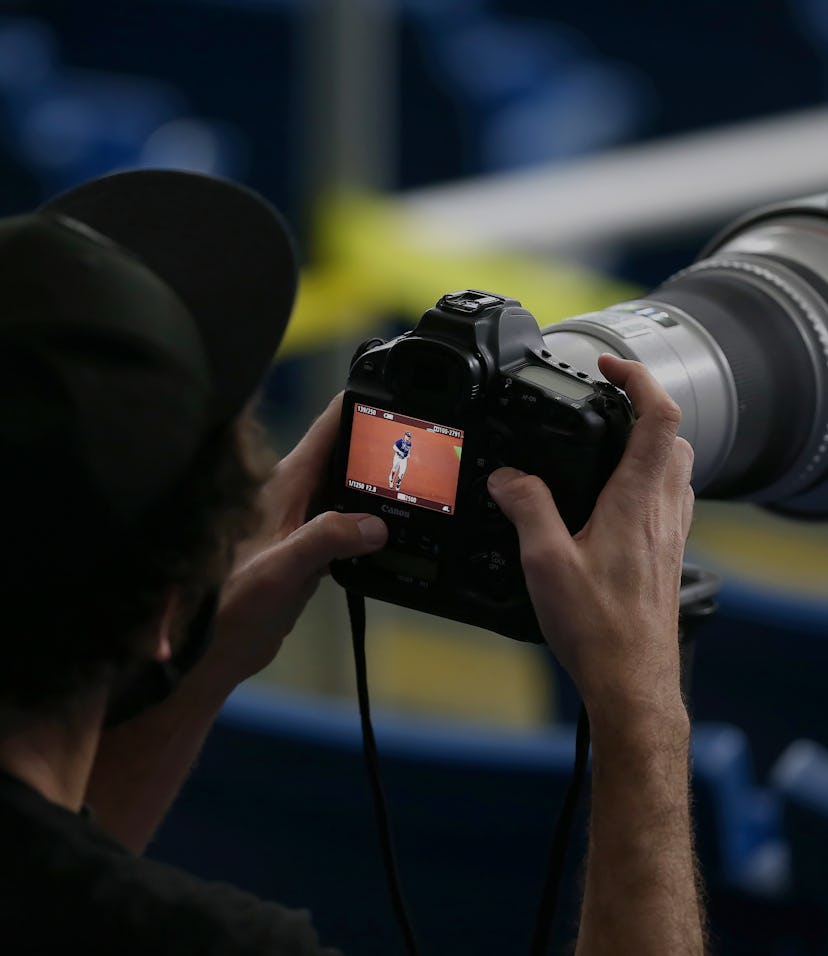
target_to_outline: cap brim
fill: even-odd
[[[136,170],[109,175],[75,187],[46,203],[41,209],[80,221],[138,257],[179,295],[199,326],[211,368],[216,405],[213,415],[217,421],[235,416],[254,394],[270,365],[290,317],[297,286],[298,268],[290,234],[280,214],[261,196],[234,183],[200,174],[167,170]]]

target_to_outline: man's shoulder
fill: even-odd
[[[123,878],[120,896],[129,912],[139,900],[144,913],[136,912],[134,930],[151,933],[146,951],[159,952],[169,934],[185,936],[193,943],[182,952],[199,951],[234,954],[275,954],[289,956],[335,956],[333,951],[322,948],[308,911],[293,909],[274,902],[269,902],[229,884],[202,880],[176,867],[149,859],[133,857],[132,871]]]
[[[321,946],[308,912],[266,901],[228,884],[204,881],[176,867],[130,853],[93,822],[34,798],[5,805],[0,797],[0,831],[4,839],[4,852],[0,857],[0,916],[5,944],[14,943],[9,952],[23,954],[76,949],[87,953],[152,954],[209,953],[218,956],[335,956]]]
[[[334,952],[322,947],[307,911],[291,909],[262,899],[228,884],[205,881],[173,866],[128,854],[105,859],[80,856],[73,861],[64,855],[58,867],[45,867],[38,879],[21,882],[9,897],[5,892],[0,911],[6,940],[13,939],[22,946],[13,952],[45,952],[53,943],[90,953],[165,954],[208,953],[223,956],[335,956]],[[12,904],[14,912],[2,912]]]

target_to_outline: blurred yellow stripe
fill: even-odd
[[[334,196],[319,208],[312,244],[316,263],[303,271],[295,309],[279,357],[305,352],[375,331],[390,316],[413,324],[443,293],[464,288],[480,288],[515,297],[544,325],[639,294],[642,290],[573,265],[541,258],[498,252],[472,254],[446,244],[439,235],[411,237],[402,210],[391,198],[364,195]]]
[[[764,585],[828,602],[828,528],[825,522],[806,522],[787,519],[754,506],[741,503],[698,501],[689,544],[693,559],[709,565],[726,576],[745,579],[756,585]]]
[[[550,668],[542,656],[549,653],[544,649],[432,617],[418,621],[409,613],[394,621],[384,614],[380,627],[372,626],[371,667],[372,698],[378,703],[441,718],[470,719],[483,723],[529,728],[548,723],[556,714],[556,692]]]

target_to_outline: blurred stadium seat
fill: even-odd
[[[162,165],[228,176],[243,176],[246,156],[243,133],[232,125],[191,114],[186,94],[174,84],[145,75],[76,67],[66,62],[59,37],[47,21],[29,17],[0,17],[0,158],[6,167],[22,170],[37,187],[26,191],[26,202],[22,205],[12,182],[0,183],[0,211],[5,212],[33,205],[46,197],[86,179],[121,168]]]
[[[769,769],[787,745],[797,738],[810,738],[828,747],[828,702],[824,691],[828,664],[828,604],[815,598],[730,583],[723,586],[717,612],[698,626],[691,692],[691,710],[696,721],[720,721],[740,727],[747,735],[759,780],[764,780]]]
[[[791,848],[792,880],[796,891],[802,898],[819,903],[828,908],[828,749],[810,740],[798,740],[789,745],[772,768],[770,780],[781,801]]]
[[[360,955],[401,952],[400,937],[391,916],[354,705],[269,692],[245,688],[227,703],[193,774],[150,851],[152,856],[182,865],[209,879],[230,880],[267,898],[310,907],[324,939]],[[382,714],[375,721],[383,782],[388,796],[402,882],[424,951],[487,954],[527,951],[554,822],[569,782],[575,748],[572,727],[531,732],[502,731]],[[745,736],[729,726],[707,726],[694,731],[693,758],[698,847],[705,876],[713,892],[726,887],[771,898],[785,889],[787,855],[781,840],[776,802],[756,787]],[[559,947],[574,938],[580,867],[585,841],[585,816],[582,808],[566,870],[565,891],[554,941]]]
[[[775,796],[757,786],[747,736],[731,725],[699,724],[693,729],[692,786],[697,851],[709,885],[739,886],[771,895],[784,893],[788,884],[788,849],[783,837],[780,810]]]

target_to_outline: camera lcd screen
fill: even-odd
[[[594,390],[592,385],[579,381],[548,367],[534,366],[526,366],[515,373],[515,377],[538,385],[545,389],[551,390],[571,399],[580,400],[593,394]]]
[[[463,441],[462,430],[356,402],[354,406],[352,427],[345,482],[349,489],[368,493],[450,515],[454,514]]]

